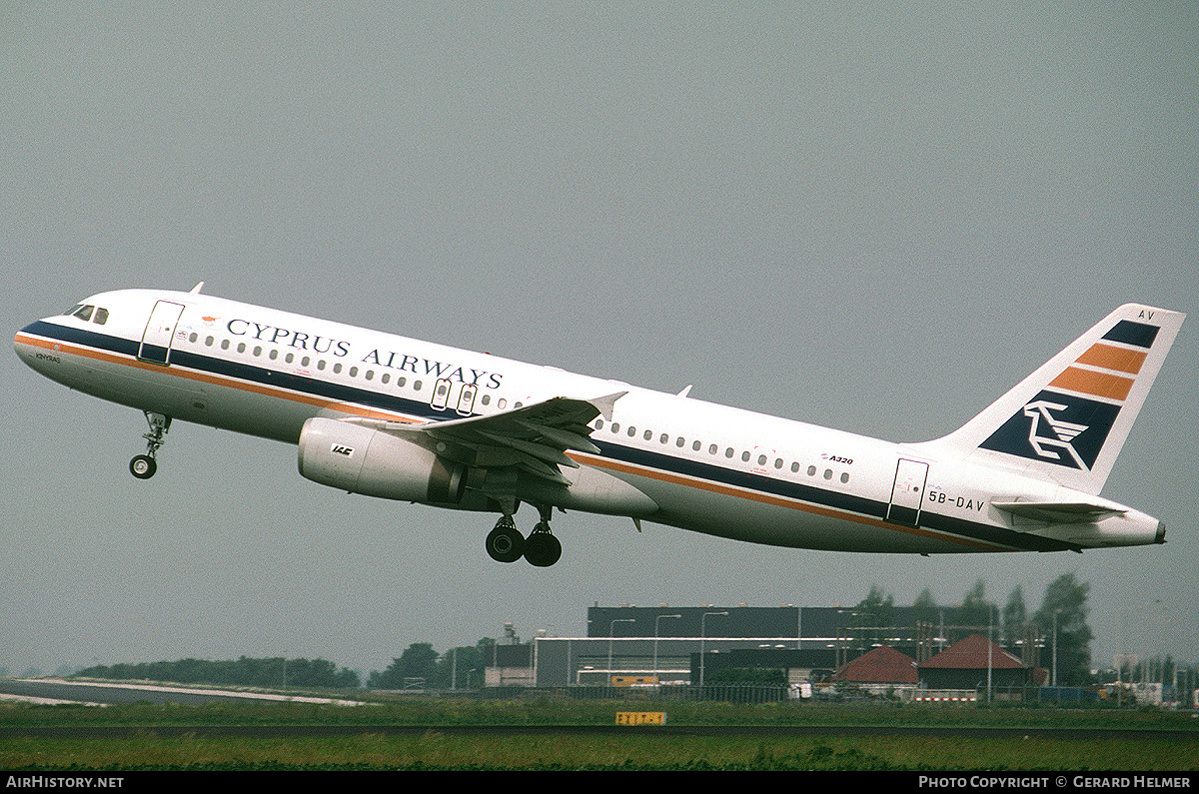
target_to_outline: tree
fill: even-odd
[[[1045,649],[1049,654],[1049,666],[1052,666],[1054,639],[1057,645],[1057,681],[1059,685],[1080,685],[1090,682],[1089,670],[1090,666],[1089,645],[1093,635],[1086,622],[1088,613],[1087,597],[1090,587],[1089,583],[1076,582],[1074,571],[1059,577],[1047,587],[1042,607],[1038,610],[1033,619],[1046,641]]]
[[[1026,609],[1021,586],[1017,586],[1010,595],[1002,614],[1002,635],[1004,643],[1010,647],[1015,645],[1017,641],[1023,638],[1024,627],[1027,621]]]
[[[994,625],[997,612],[995,605],[987,601],[985,595],[985,583],[984,579],[979,579],[971,589],[964,595],[961,621],[968,626],[983,627]]]
[[[929,589],[924,588],[913,604],[913,617],[914,621],[929,623],[936,623],[938,619],[938,607]]]
[[[493,638],[482,638],[473,646],[462,646],[451,649],[441,656],[438,666],[437,685],[442,688],[456,687],[462,689],[481,685],[483,673],[489,655],[486,651],[496,643]]]
[[[858,604],[856,608],[861,615],[861,620],[858,621],[859,625],[876,626],[890,626],[893,622],[894,599],[892,594],[884,592],[880,586],[876,583],[871,586],[868,596]]]
[[[393,658],[393,663],[383,673],[372,672],[368,684],[371,688],[390,689],[403,689],[411,679],[421,679],[424,687],[436,685],[438,655],[429,643],[412,643],[399,658]]]

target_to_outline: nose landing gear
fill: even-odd
[[[157,450],[164,444],[164,436],[170,430],[171,418],[161,414],[145,411],[144,413],[151,431],[143,435],[147,442],[147,453],[132,458],[129,465],[130,471],[134,476],[140,479],[148,479],[156,473],[157,467],[155,458]]]

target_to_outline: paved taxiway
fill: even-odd
[[[253,701],[258,702],[296,702],[359,705],[353,701],[252,692],[237,692],[225,690],[127,683],[77,682],[60,679],[39,678],[35,679],[0,679],[0,700],[14,699],[46,704],[81,703],[100,705],[139,702],[148,702],[156,704],[171,703],[194,705],[215,702]]]

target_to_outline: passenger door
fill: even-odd
[[[140,359],[168,366],[173,335],[184,307],[182,304],[159,300],[156,304],[151,314],[144,332],[138,354]]]
[[[920,517],[928,468],[928,463],[905,459],[899,459],[890,502],[887,513],[887,521],[913,527],[918,526]]]

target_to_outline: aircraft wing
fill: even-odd
[[[558,467],[577,468],[577,464],[564,453],[570,449],[598,454],[599,450],[589,439],[591,421],[600,414],[610,419],[614,402],[628,392],[621,392],[589,400],[561,397],[492,415],[414,424],[351,417],[345,420],[407,437],[433,450],[436,454],[471,466],[491,469],[514,467],[551,482],[566,485],[571,484]]]

